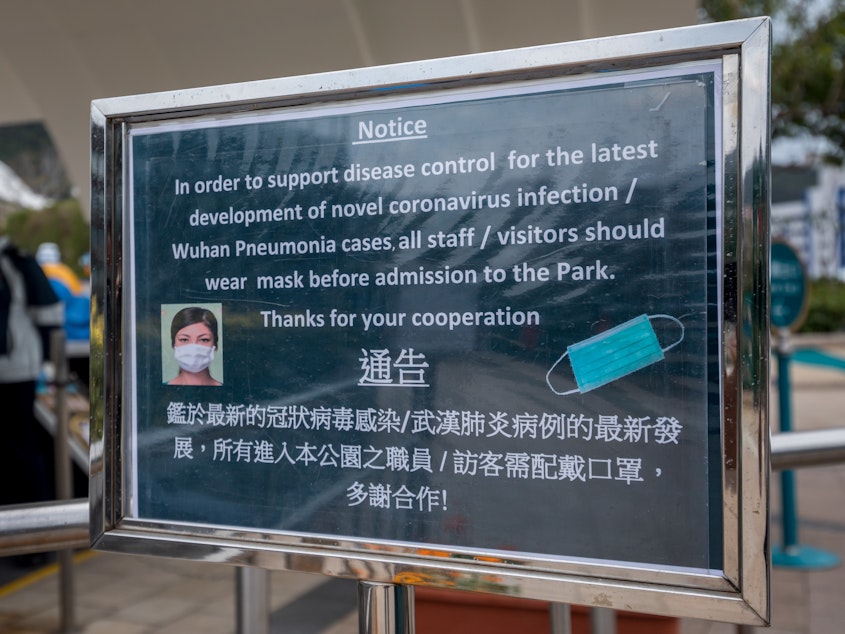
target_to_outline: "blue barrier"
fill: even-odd
[[[828,354],[815,349],[801,349],[792,353],[792,360],[796,362],[807,364],[820,366],[845,371],[845,359]]]

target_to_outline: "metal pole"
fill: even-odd
[[[269,570],[251,567],[237,567],[236,572],[236,583],[237,591],[236,604],[237,634],[269,634]]]
[[[785,335],[777,347],[778,381],[778,394],[780,425],[780,433],[790,432],[792,427],[791,416],[791,405],[790,364],[791,354]],[[794,473],[790,470],[786,470],[781,473],[783,548],[787,550],[798,544],[797,533],[797,506],[795,500],[795,492]]]
[[[845,428],[806,431],[794,431],[782,434],[774,434],[771,439],[771,464],[773,470],[791,469],[803,467],[818,466],[845,463]]]
[[[54,409],[56,418],[55,439],[55,477],[56,497],[60,500],[72,499],[72,466],[69,447],[67,394],[67,387],[69,376],[65,349],[66,341],[64,332],[59,328],[52,332],[51,339],[52,361],[55,373],[54,384]]]
[[[414,616],[414,596],[413,587],[386,583],[359,581],[358,592],[359,634],[414,634],[415,629]]]
[[[67,399],[68,368],[65,347],[65,333],[60,328],[51,332],[51,356],[55,371],[54,394],[54,402],[56,421],[54,445],[55,479],[56,496],[58,500],[71,500],[73,476],[69,445]],[[58,550],[60,605],[60,632],[70,632],[75,630],[74,584],[72,550]]]
[[[81,498],[64,502],[47,502],[0,506],[0,556],[5,556],[50,551],[63,548],[85,548],[89,546],[89,504],[87,498]]]
[[[594,607],[590,609],[590,630],[591,634],[616,634],[616,615],[614,610],[607,608],[600,608]]]
[[[557,603],[550,603],[550,630],[551,634],[572,634],[571,609],[569,604]]]
[[[414,587],[409,585],[400,584],[394,586],[396,606],[396,628],[397,634],[415,634],[415,600]]]
[[[782,517],[783,543],[782,547],[775,546],[772,550],[772,565],[806,569],[822,569],[839,565],[839,557],[833,553],[799,543],[798,534],[798,516],[796,496],[795,473],[791,470],[783,470],[781,474]],[[778,388],[780,427],[782,434],[787,436],[792,433],[792,416],[790,366],[792,354],[787,334],[783,333],[779,339],[776,351],[778,362]]]

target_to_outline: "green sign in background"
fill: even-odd
[[[809,288],[804,265],[793,248],[784,242],[774,241],[771,247],[771,322],[773,327],[786,330],[797,330],[801,325],[806,315],[809,292]]]

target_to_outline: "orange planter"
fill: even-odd
[[[471,634],[475,632],[486,634],[548,634],[551,628],[548,602],[507,597],[480,593],[417,587],[415,591],[415,621],[417,634]],[[619,611],[617,615],[617,634],[680,634],[679,619]],[[572,634],[590,634],[589,609],[579,606],[571,606]]]

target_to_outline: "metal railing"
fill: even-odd
[[[89,515],[87,498],[77,498],[71,500],[0,507],[0,556],[49,551],[71,548],[84,548],[89,546]],[[771,443],[771,462],[773,470],[782,470],[845,463],[845,427],[827,430],[791,432],[772,435]]]
[[[0,556],[4,556],[89,547],[89,510],[87,497],[69,500],[5,506],[0,507]]]
[[[821,466],[845,462],[845,428],[836,428],[823,430],[782,433],[773,435],[771,439],[771,465],[773,470],[784,470],[815,466]]]

